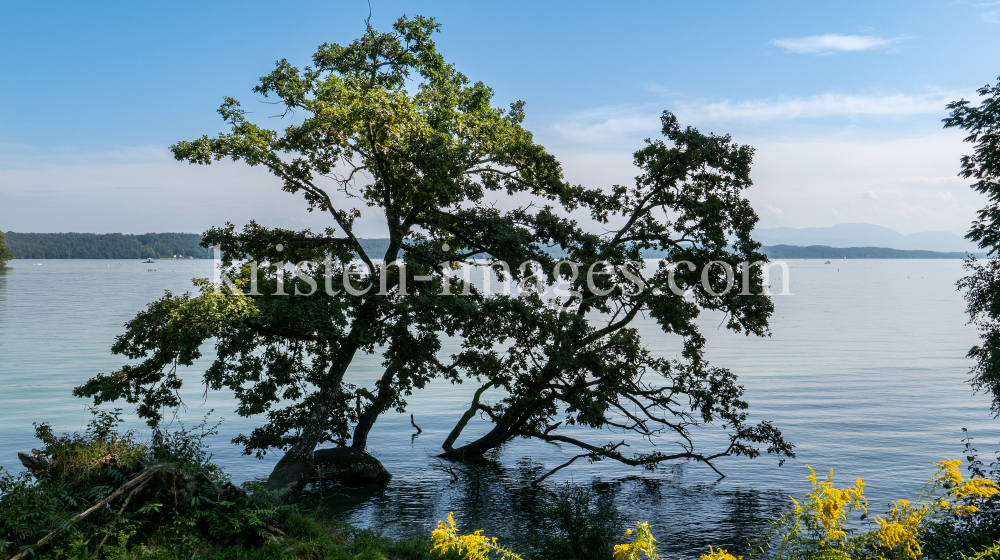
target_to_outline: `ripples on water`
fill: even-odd
[[[776,296],[771,338],[749,338],[717,328],[722,316],[707,313],[699,322],[708,339],[707,355],[712,364],[733,369],[746,387],[753,420],[772,419],[797,446],[798,458],[779,467],[777,458],[722,459],[717,464],[728,476],[721,481],[705,466],[676,463],[652,474],[606,461],[592,464],[580,461],[549,479],[539,491],[527,483],[575,454],[552,445],[520,440],[507,444],[494,459],[454,476],[437,467],[437,450],[475,388],[437,383],[407,399],[423,434],[413,439],[408,415],[389,414],[381,418],[370,437],[371,450],[394,475],[392,483],[375,493],[346,489],[326,502],[353,523],[375,527],[391,535],[425,534],[452,510],[464,531],[481,528],[513,543],[522,543],[534,522],[531,511],[547,491],[566,483],[589,486],[615,503],[625,519],[648,519],[670,555],[696,556],[708,543],[736,545],[760,530],[759,520],[786,507],[788,494],[799,496],[807,490],[805,463],[824,473],[833,467],[839,486],[862,476],[874,514],[892,499],[913,497],[933,470],[933,462],[943,456],[961,457],[961,427],[968,427],[986,456],[1000,447],[998,431],[986,397],[969,393],[965,353],[976,341],[976,332],[965,324],[964,303],[953,284],[963,273],[958,260],[845,260],[826,265],[820,260],[789,261],[792,296]],[[126,321],[165,290],[190,291],[190,277],[211,277],[211,261],[161,261],[153,265],[130,261],[46,260],[39,266],[16,260],[0,276],[0,465],[19,467],[15,452],[35,446],[30,423],[47,421],[58,431],[83,430],[89,417],[83,401],[70,396],[71,388],[98,372],[109,372],[122,364],[108,349]],[[237,480],[266,477],[277,458],[273,453],[261,461],[242,455],[226,441],[255,422],[237,417],[229,395],[214,393],[203,399],[199,377],[213,352],[207,347],[205,360],[186,374],[184,421],[190,426],[211,409],[226,420],[212,449],[216,457]],[[680,344],[647,322],[639,324],[650,350],[663,356],[675,357]],[[381,360],[371,355],[352,368],[350,383],[370,384]],[[717,430],[696,432],[698,440],[721,444]],[[487,428],[483,423],[469,425],[464,435],[471,437]],[[595,434],[591,441],[608,442],[614,434]]]

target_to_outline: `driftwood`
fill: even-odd
[[[32,456],[22,452],[17,453],[19,459],[22,464],[31,474],[37,478],[43,473],[49,469],[51,465],[49,461],[43,457],[41,452],[35,449],[32,449]]]

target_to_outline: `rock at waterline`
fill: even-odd
[[[273,490],[288,488],[295,494],[299,493],[306,484],[320,480],[338,482],[349,485],[362,485],[383,484],[389,482],[392,476],[377,459],[364,451],[348,447],[339,447],[316,450],[311,461],[293,458],[286,454],[277,464],[265,484],[268,489]]]

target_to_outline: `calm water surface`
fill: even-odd
[[[613,501],[626,519],[648,519],[671,555],[701,553],[707,544],[738,543],[758,529],[753,520],[782,510],[788,497],[806,492],[807,463],[822,472],[832,468],[842,484],[862,476],[874,514],[890,500],[915,496],[941,456],[961,457],[961,428],[968,427],[985,454],[1000,448],[1000,431],[985,397],[972,395],[966,380],[969,363],[964,354],[976,341],[976,331],[965,324],[963,300],[953,285],[963,274],[959,260],[842,260],[826,265],[820,260],[789,260],[791,296],[776,296],[771,338],[747,337],[718,329],[722,316],[708,313],[700,322],[709,342],[707,356],[714,365],[731,368],[745,385],[753,419],[773,421],[797,447],[798,458],[779,467],[776,457],[719,460],[724,480],[702,465],[676,464],[652,473],[608,462],[576,463],[545,482],[549,490],[563,483],[591,486]],[[82,430],[89,418],[84,401],[71,397],[70,390],[97,372],[110,372],[123,363],[108,350],[124,323],[148,302],[168,291],[190,291],[190,278],[212,276],[211,261],[157,261],[45,260],[39,265],[17,259],[0,276],[0,465],[21,470],[15,453],[35,446],[31,422],[48,422],[58,431]],[[344,491],[326,501],[352,523],[376,527],[394,536],[426,532],[452,510],[464,529],[481,529],[517,544],[533,521],[528,512],[543,494],[527,483],[575,454],[574,450],[528,441],[512,441],[492,460],[456,469],[433,458],[475,387],[438,383],[409,397],[409,408],[424,432],[415,438],[407,415],[391,413],[380,419],[370,438],[371,450],[394,475],[392,483],[377,492]],[[216,457],[238,481],[267,476],[278,457],[272,454],[261,460],[243,456],[227,440],[256,423],[237,417],[229,394],[202,394],[199,377],[213,352],[207,347],[205,361],[186,373],[184,423],[194,424],[211,409],[225,420],[212,447]],[[648,322],[639,324],[651,351],[673,358],[680,344]],[[370,386],[382,359],[374,355],[358,361],[349,381]],[[718,432],[706,429],[695,436],[707,446],[723,445]],[[621,441],[612,434],[588,434],[591,442]],[[466,428],[470,437],[487,429],[483,423]]]

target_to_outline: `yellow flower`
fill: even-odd
[[[491,553],[496,553],[502,560],[523,560],[520,556],[496,544],[496,538],[490,538],[483,535],[481,529],[469,535],[459,535],[452,513],[450,512],[446,521],[438,521],[438,526],[432,533],[433,551],[443,555],[452,550],[462,554],[465,560],[489,560]]]
[[[957,497],[961,498],[965,497],[984,498],[988,498],[1000,492],[1000,490],[994,481],[987,479],[975,478],[966,482],[957,488],[956,493]]]
[[[947,488],[947,496],[950,500],[943,497],[937,502],[942,509],[949,509],[956,514],[966,516],[979,511],[978,507],[971,505],[954,505],[959,501],[970,498],[988,498],[997,494],[1000,490],[995,482],[989,479],[975,478],[966,481],[960,472],[961,460],[952,460],[946,457],[937,462],[938,470],[932,480]]]
[[[701,556],[701,560],[742,560],[743,556],[736,557],[731,554],[725,549],[720,549],[714,550],[710,544],[709,548],[711,553]]]
[[[937,474],[934,478],[948,485],[957,486],[965,481],[960,471],[961,460],[952,460],[945,456],[942,460],[937,462],[939,469]]]
[[[613,550],[613,560],[662,560],[656,545],[657,541],[653,536],[651,532],[649,523],[640,521],[636,523],[636,528],[627,530],[622,538],[625,539],[634,534],[633,542],[616,545]]]
[[[879,516],[874,520],[879,527],[875,534],[876,539],[882,546],[902,552],[906,556],[914,560],[922,553],[918,537],[921,523],[928,512],[928,504],[923,504],[918,508],[913,507],[908,500],[898,500],[886,518]]]
[[[825,480],[819,480],[814,470],[807,465],[812,474],[806,478],[812,482],[812,491],[806,495],[807,501],[804,507],[792,498],[796,505],[796,511],[800,514],[807,514],[817,526],[821,527],[824,535],[823,540],[830,541],[846,537],[846,533],[842,528],[848,514],[852,511],[864,511],[867,515],[867,501],[863,494],[864,482],[858,477],[853,486],[843,489],[837,489],[833,487],[833,476],[832,469]]]

